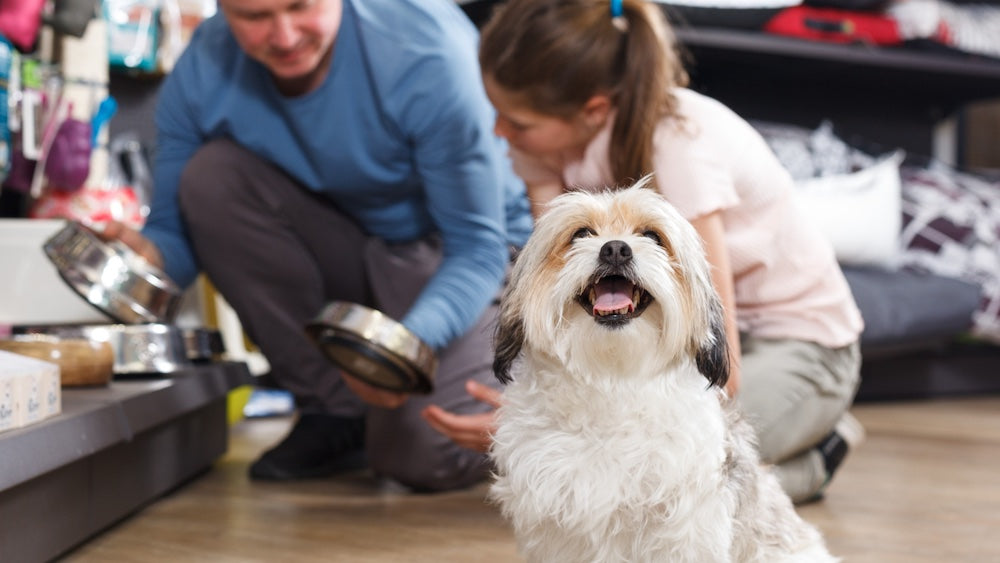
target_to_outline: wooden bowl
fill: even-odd
[[[6,340],[0,340],[0,349],[9,352],[57,364],[60,369],[60,378],[62,386],[88,386],[107,385],[112,379],[114,358],[111,346],[106,342],[98,342],[86,339],[65,339],[32,335],[25,335]]]

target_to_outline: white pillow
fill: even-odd
[[[891,268],[895,266],[898,254],[902,218],[901,201],[901,185],[899,167],[905,156],[904,151],[899,150],[882,158],[872,166],[853,173],[812,178],[796,181],[796,195],[799,206],[808,221],[818,226],[833,245],[837,258],[841,263],[851,265],[873,265]]]

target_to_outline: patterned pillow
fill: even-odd
[[[981,287],[981,301],[973,317],[972,334],[1000,344],[1000,183],[955,170],[938,162],[924,168],[905,166],[901,169],[902,183],[902,220],[900,265],[912,271],[928,272],[960,279]]]
[[[904,164],[899,168],[900,184],[900,230],[896,255],[886,266],[959,280],[981,288],[980,302],[973,315],[970,334],[1000,345],[1000,181],[958,171],[937,161],[925,166]],[[766,122],[752,122],[799,184],[814,181],[819,177],[853,172],[871,167],[878,159],[850,146],[835,135],[831,123],[825,122],[814,131],[791,125]],[[855,215],[846,223],[852,226],[867,227]],[[883,214],[891,223],[897,219]]]

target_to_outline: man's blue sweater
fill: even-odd
[[[324,194],[371,235],[393,242],[407,242],[439,232],[444,244],[444,262],[402,322],[433,347],[442,347],[471,327],[492,300],[503,279],[510,245],[523,245],[531,229],[531,217],[522,182],[512,173],[503,143],[492,132],[494,113],[482,88],[477,59],[477,31],[451,0],[343,0],[343,17],[326,80],[317,90],[291,99],[278,93],[265,67],[244,55],[221,13],[202,23],[161,89],[155,117],[158,132],[152,212],[143,231],[161,250],[168,275],[187,286],[200,271],[184,228],[177,200],[178,181],[188,159],[208,140],[226,136],[268,160],[309,189]]]

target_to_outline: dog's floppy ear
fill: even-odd
[[[505,384],[511,382],[510,368],[519,355],[524,344],[525,335],[523,321],[517,316],[509,313],[506,309],[502,307],[499,321],[495,332],[494,341],[495,356],[493,363],[493,371],[498,380]]]
[[[699,346],[695,356],[696,365],[699,371],[707,378],[711,385],[724,387],[728,380],[730,369],[730,352],[726,335],[723,311],[721,304],[717,299],[712,299],[709,308],[708,322],[709,328],[708,333]]]

